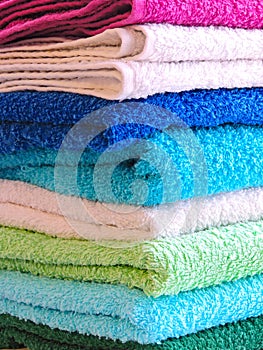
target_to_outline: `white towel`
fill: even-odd
[[[169,238],[223,225],[233,224],[238,222],[255,221],[263,218],[263,188],[254,188],[184,201],[180,201],[167,205],[163,205],[151,208],[122,205],[108,205],[83,199],[86,211],[84,216],[76,210],[78,198],[60,195],[38,187],[18,181],[0,180],[0,224],[42,232],[49,235],[67,238],[74,238],[101,240],[120,240],[133,241],[146,240],[163,237]],[[69,208],[70,216],[66,219],[61,213],[60,203]]]
[[[146,97],[154,93],[173,92],[196,89],[204,89],[258,87],[263,86],[263,36],[262,31],[211,27],[207,28],[192,27],[188,28],[157,24],[109,30],[92,38],[69,41],[60,40],[56,43],[56,38],[43,40],[42,44],[37,41],[27,41],[17,47],[11,46],[0,49],[0,91],[4,92],[29,89],[41,91],[48,91],[52,90],[74,92],[93,95],[108,99],[122,100],[128,98],[135,98]]]
[[[82,62],[66,64],[32,64],[2,65],[0,77],[0,92],[8,92],[20,90],[55,91],[61,91],[86,94],[113,100],[121,100],[133,98],[143,98],[156,93],[186,91],[196,89],[241,88],[263,87],[263,60],[238,60],[236,61],[220,61],[216,62],[210,61],[196,62],[169,63],[108,61],[96,63],[88,63]]]
[[[89,60],[118,59],[123,58],[127,60],[167,62],[217,60],[256,59],[263,59],[263,30],[256,30],[236,29],[225,27],[193,27],[175,26],[168,24],[147,24],[145,25],[137,25],[114,29],[107,30],[101,34],[84,39],[71,40],[55,37],[24,40],[17,43],[3,46],[0,50],[0,62],[5,59],[10,62],[18,58],[23,59],[23,63],[31,63],[32,59],[36,62],[42,62],[46,58],[52,58],[53,62],[64,62],[78,57],[82,59]]]

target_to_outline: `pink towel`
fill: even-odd
[[[2,0],[0,4],[0,45],[21,38],[25,38],[33,35],[36,36],[61,35],[71,37],[80,37],[93,35],[99,33],[108,28],[121,27],[129,24],[142,23],[167,23],[185,25],[195,25],[206,26],[210,25],[249,28],[263,28],[263,0],[257,0],[102,0],[75,0],[71,1],[45,0]]]

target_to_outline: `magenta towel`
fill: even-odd
[[[263,0],[257,0],[103,0],[26,0],[1,0],[0,5],[0,44],[8,43],[17,39],[26,38],[30,36],[45,36],[52,35],[72,37],[80,37],[93,35],[99,33],[108,28],[121,27],[129,24],[148,23],[166,23],[186,25],[210,26],[208,25],[248,28],[263,28]]]

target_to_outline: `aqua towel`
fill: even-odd
[[[129,342],[123,343],[120,341],[114,341],[104,337],[86,336],[73,331],[73,333],[50,328],[50,327],[36,324],[30,321],[24,321],[12,316],[4,314],[0,316],[0,348],[19,348],[27,346],[31,350],[92,350],[96,349],[103,350],[184,350],[220,350],[238,350],[261,350],[263,346],[263,335],[262,331],[263,323],[263,316],[216,327],[176,339],[176,338],[169,339],[158,344],[153,344],[143,345],[136,342]]]
[[[140,290],[130,290],[124,286],[110,286],[103,284],[96,284],[62,281],[36,277],[28,274],[0,271],[0,288],[1,292],[0,309],[1,314],[8,314],[39,324],[72,332],[77,331],[82,334],[101,336],[124,342],[132,340],[144,344],[155,343],[172,337],[175,338],[216,326],[245,319],[249,317],[255,317],[263,314],[263,276],[259,275],[246,279],[242,279],[233,283],[222,284],[216,287],[181,293],[177,296],[169,297],[149,298]]]
[[[124,284],[131,288],[136,287],[141,289],[148,295],[159,296],[164,294],[169,295],[197,288],[202,288],[253,275],[263,272],[263,221],[236,224],[212,229],[180,237],[138,242],[104,241],[94,241],[56,238],[34,232],[12,228],[0,227],[0,268],[5,269],[31,273],[37,275],[57,278],[118,284]]]

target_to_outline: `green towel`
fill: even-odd
[[[155,345],[142,345],[134,342],[122,343],[119,341],[114,341],[109,339],[92,336],[88,336],[57,330],[53,330],[46,326],[37,325],[29,321],[22,321],[14,317],[7,315],[0,315],[0,349],[8,345],[13,346],[16,344],[23,344],[33,350],[117,350],[206,350],[261,350],[263,347],[263,316],[235,323],[217,327],[204,331],[177,339],[171,339]]]
[[[31,273],[37,275],[66,279],[112,283],[120,283],[141,289],[148,295],[156,296],[176,294],[180,292],[219,284],[225,281],[231,281],[256,274],[263,273],[263,220],[256,222],[241,223],[224,227],[216,228],[172,239],[163,239],[133,243],[121,242],[97,242],[72,239],[72,240],[51,237],[43,234],[12,228],[0,227],[0,269],[5,269]]]

